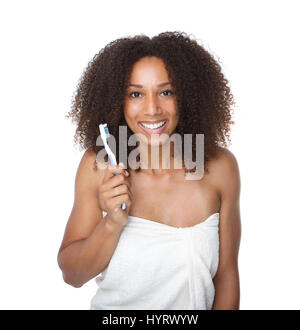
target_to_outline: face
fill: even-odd
[[[127,124],[133,132],[141,134],[142,142],[149,144],[163,144],[167,137],[172,135],[178,123],[178,119],[177,102],[174,89],[170,82],[163,60],[157,57],[144,57],[134,64],[126,91],[124,110],[124,116]]]

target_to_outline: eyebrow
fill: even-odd
[[[129,87],[131,86],[139,88],[142,88],[143,86],[144,85],[136,84],[130,84]],[[160,87],[171,84],[170,82],[166,82],[162,83],[157,85],[159,87]]]

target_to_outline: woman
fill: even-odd
[[[226,148],[229,137],[233,99],[228,83],[221,71],[221,67],[207,51],[183,32],[164,32],[150,39],[144,35],[119,39],[106,46],[89,64],[80,82],[72,109],[69,115],[78,124],[75,137],[86,150],[79,165],[75,185],[75,201],[58,255],[58,260],[65,282],[75,287],[79,287],[97,275],[98,290],[91,302],[91,309],[239,309],[239,297],[238,252],[241,232],[239,203],[240,183],[238,164],[233,154]],[[107,165],[97,157],[102,147],[96,146],[100,123],[108,123],[109,133],[117,138],[119,126],[125,126],[129,137],[135,134],[141,134],[142,138],[138,146],[140,168],[134,169]],[[185,180],[188,169],[175,167],[178,156],[172,148],[170,169],[161,155],[166,148],[165,135],[204,134],[204,174],[200,180]],[[159,140],[151,140],[154,131],[158,134]],[[133,150],[133,146],[128,146],[127,155]],[[194,141],[192,147],[194,158],[196,146]],[[119,206],[123,203],[127,204],[125,211]],[[156,123],[163,126],[153,131]],[[157,162],[158,166],[151,166],[152,162]],[[122,142],[117,140],[117,147]]]

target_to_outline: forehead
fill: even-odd
[[[166,81],[169,79],[163,60],[157,57],[145,57],[136,62],[133,66],[130,77],[130,82],[140,84],[146,83],[152,81],[156,83]]]

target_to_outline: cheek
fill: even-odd
[[[129,108],[125,108],[124,113],[124,117],[127,124],[133,131],[136,124],[137,116],[137,111],[136,111],[131,107],[127,107]]]
[[[129,107],[125,107],[124,112],[124,116],[127,121],[130,120],[128,121],[132,120],[132,119],[134,115],[132,109]]]
[[[179,119],[179,114],[177,110],[173,110],[175,111],[170,115],[173,117],[173,121],[177,123]]]
[[[130,119],[134,119],[138,114],[139,110],[138,106],[133,104],[129,104],[131,105],[127,105],[124,110],[124,115]]]

